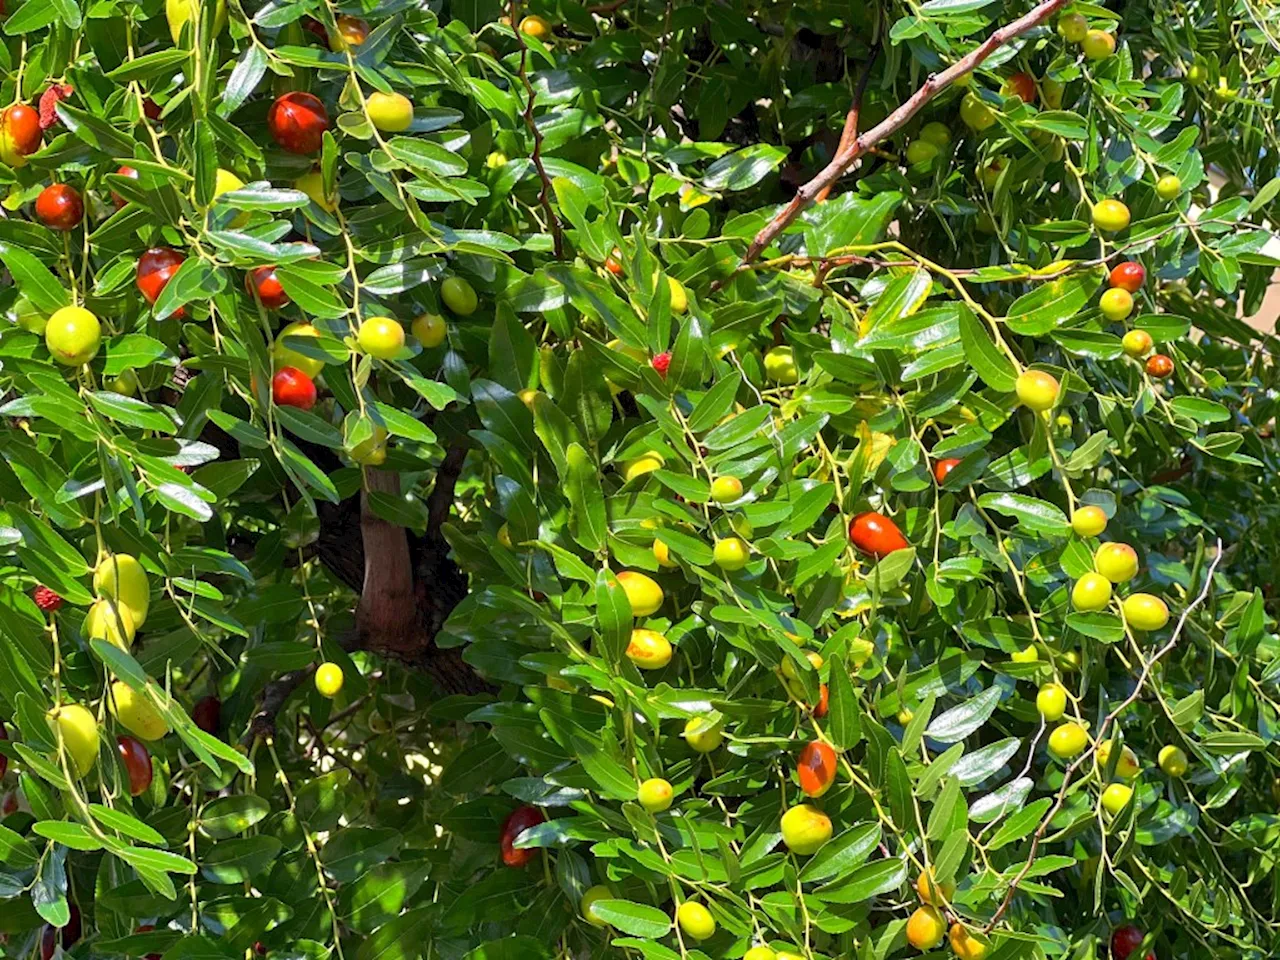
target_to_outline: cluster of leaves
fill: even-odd
[[[1089,61],[1045,23],[996,51],[961,89],[944,90],[747,266],[742,255],[791,194],[830,160],[855,99],[865,130],[1030,4],[1017,0],[848,3],[471,2],[231,0],[225,31],[217,3],[27,0],[9,11],[0,58],[6,94],[29,103],[55,82],[74,88],[26,166],[1,169],[0,257],[13,280],[0,305],[26,318],[82,304],[103,320],[104,347],[88,366],[59,367],[26,322],[0,326],[0,703],[7,792],[22,802],[0,822],[0,928],[5,956],[37,950],[165,959],[573,956],[738,957],[753,943],[811,958],[902,954],[921,869],[948,883],[947,918],[990,934],[994,958],[1090,955],[1118,925],[1138,918],[1156,955],[1274,956],[1280,944],[1273,784],[1280,670],[1269,589],[1276,563],[1273,338],[1247,327],[1275,268],[1266,221],[1276,215],[1278,15],[1255,3],[1070,5],[1119,40],[1116,56]],[[348,563],[362,503],[365,516],[444,545],[471,585],[435,637],[498,692],[443,698],[430,677],[361,648]],[[1085,503],[1106,511],[1106,538],[1134,545],[1144,568],[1130,587],[1163,596],[1176,615],[1164,630],[1135,634],[1118,611],[1071,612],[1070,585],[1093,568],[1094,540],[1072,533],[1071,513]],[[131,653],[83,636],[90,569],[104,552],[137,555],[151,574],[151,612]],[[1055,760],[1034,695],[1049,680],[1067,688],[1069,717],[1128,746],[1142,767],[1131,802],[1113,817],[1097,805],[1122,753]],[[155,782],[130,798],[103,695],[113,678],[147,694],[175,733],[152,744]],[[799,802],[795,757],[815,739],[841,751],[835,785],[818,801],[835,835],[811,858],[783,845],[780,815]],[[316,157],[278,150],[265,121],[275,95],[302,88],[319,95],[334,120]],[[271,403],[272,341],[298,320],[320,333],[287,344],[324,365],[314,411]],[[362,318],[445,313],[447,339],[384,361],[360,354],[353,335]],[[97,769],[77,779],[45,711],[69,701],[90,705],[103,725]],[[1096,306],[1106,266],[1140,259],[1150,277],[1127,324],[1106,321]],[[27,214],[51,179],[85,194],[84,227],[58,235]],[[912,546],[874,560],[849,543],[849,519],[869,509],[893,517]],[[153,306],[134,289],[139,254],[161,245],[187,258]],[[1017,405],[1015,378],[1033,364],[1062,383],[1059,405],[1045,417]],[[364,113],[375,91],[409,94],[416,110],[409,130],[385,134]],[[643,674],[626,654],[634,626],[660,631],[675,648],[670,664]],[[1146,329],[1177,370],[1157,381],[1121,349],[1126,327]],[[501,824],[519,804],[539,807],[545,820],[514,839],[531,865],[502,864]],[[434,529],[429,497],[452,452],[465,456],[448,521]],[[928,121],[950,126],[954,142],[927,164],[906,165],[905,148]],[[636,618],[616,572],[652,575],[665,597],[653,615]],[[1014,70],[1060,86],[1053,109],[999,93]],[[272,265],[291,304],[271,312],[243,284],[247,270]],[[480,291],[479,311],[461,318],[441,308],[439,281],[452,275]],[[1094,229],[1089,208],[1108,196],[1126,200],[1134,223],[1115,236]],[[335,701],[297,683],[320,660],[341,664],[347,683]],[[688,899],[707,905],[718,929],[697,942],[671,918]],[[281,690],[276,738],[245,735],[258,704]],[[985,99],[998,123],[976,134],[957,117],[962,95]],[[635,802],[645,779],[669,780],[676,802],[656,815]],[[393,439],[384,465],[363,468],[349,456],[380,429]],[[365,42],[330,50],[340,14],[369,21]],[[742,570],[717,567],[713,546],[735,536],[751,548]],[[765,352],[790,347],[799,382],[765,371]],[[1156,768],[1165,744],[1191,757],[1185,778]],[[224,701],[220,728],[187,716],[208,695]],[[315,167],[335,210],[292,184]],[[695,752],[682,733],[722,730],[718,749]],[[163,6],[198,10],[175,42]],[[713,502],[713,479],[741,479],[740,499]],[[554,25],[547,38],[511,29],[532,12]],[[67,602],[49,615],[30,596],[40,584]],[[1152,189],[1168,173],[1184,188],[1170,203]],[[216,196],[219,167],[248,185]],[[583,893],[608,888],[583,916]]]

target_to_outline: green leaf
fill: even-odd
[[[973,697],[934,718],[926,730],[926,735],[935,740],[945,743],[952,743],[962,740],[979,730],[992,715],[1002,696],[1000,687],[992,686]]]
[[[959,328],[967,361],[987,385],[1000,392],[1011,392],[1014,388],[1017,375],[1013,365],[994,342],[982,322],[966,306],[959,310]]]
[[[596,466],[584,448],[576,442],[571,442],[566,451],[567,475],[565,479],[565,491],[570,503],[570,530],[575,540],[586,549],[594,552],[600,550],[604,545],[607,526],[603,492]]]
[[[1071,274],[1043,283],[1030,293],[1019,298],[1009,307],[1004,323],[1014,333],[1027,336],[1042,336],[1057,328],[1083,310],[1096,290],[1099,280],[1098,271],[1091,270]]]
[[[866,823],[848,829],[826,843],[805,865],[799,874],[802,882],[816,882],[845,874],[863,863],[880,842],[881,828],[878,823]]]
[[[593,914],[618,931],[650,940],[656,940],[666,935],[672,927],[670,916],[654,907],[622,899],[608,899],[595,902],[592,906]]]

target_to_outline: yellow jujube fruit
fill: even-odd
[[[141,628],[145,622],[149,609],[149,583],[147,575],[137,558],[126,554],[111,554],[99,561],[94,571],[93,588],[97,596],[113,600],[130,612],[135,630]]]
[[[320,337],[320,331],[311,323],[295,322],[287,325],[279,333],[272,349],[273,368],[278,371],[284,367],[294,367],[314,380],[323,370],[325,365],[323,361],[304,354],[284,344],[287,337]]]
[[[1125,779],[1131,779],[1137,776],[1141,768],[1137,757],[1133,750],[1128,747],[1124,746],[1116,763],[1115,775]],[[1107,740],[1098,745],[1097,756],[1098,765],[1105,771],[1110,760],[1113,747],[1113,740]]]
[[[657,470],[664,466],[665,460],[661,455],[655,452],[648,452],[623,464],[623,475],[624,481],[629,482],[639,477]]]
[[[641,783],[637,792],[637,800],[645,810],[651,813],[662,812],[670,808],[673,800],[673,787],[667,780],[660,778],[650,778]]]
[[[925,905],[918,908],[909,918],[906,929],[906,935],[909,943],[921,952],[935,949],[942,943],[947,929],[945,919],[937,908]]]
[[[683,735],[690,748],[699,753],[709,753],[718,748],[723,741],[723,732],[721,720],[710,724],[702,717],[692,717],[686,723]]]
[[[237,175],[226,169],[218,168],[216,172],[214,194],[215,198],[227,193],[243,188],[246,184]],[[247,210],[235,217],[229,224],[234,228],[241,227],[248,223],[250,216]]]
[[[662,669],[671,661],[673,652],[671,644],[664,635],[657,631],[648,629],[633,629],[630,640],[625,652],[628,659],[641,669],[650,670]]]
[[[669,547],[666,543],[659,539],[655,539],[652,550],[655,557],[661,567],[668,568],[673,568],[679,565],[671,559]]]
[[[1136,552],[1129,544],[1110,542],[1101,545],[1095,553],[1094,562],[1096,571],[1114,584],[1124,583],[1136,576],[1139,569],[1139,560]]]
[[[305,194],[322,209],[330,213],[336,212],[339,205],[339,199],[336,192],[332,195],[326,194],[323,175],[318,171],[311,171],[294,180],[294,187]]]
[[[87,775],[97,762],[100,740],[98,724],[93,714],[80,704],[68,704],[52,708],[46,716],[54,735],[60,739],[70,758],[72,773],[82,777]]]
[[[631,571],[622,571],[617,576],[618,583],[622,586],[627,597],[634,617],[646,617],[654,613],[661,607],[664,597],[662,589],[653,579],[642,573]]]
[[[1158,597],[1144,593],[1135,593],[1124,599],[1122,606],[1125,620],[1133,629],[1141,631],[1152,631],[1161,629],[1168,623],[1170,616],[1168,608],[1164,601]]]
[[[718,504],[724,504],[733,502],[741,498],[743,494],[743,484],[739,478],[731,476],[720,476],[713,481],[711,487],[711,499]]]
[[[1058,399],[1060,391],[1060,385],[1056,378],[1047,372],[1039,370],[1027,370],[1019,375],[1015,383],[1015,391],[1020,402],[1031,410],[1038,412],[1046,411],[1054,406]]]
[[[1073,608],[1078,611],[1087,612],[1104,610],[1110,602],[1113,588],[1110,581],[1100,574],[1090,572],[1080,577],[1073,586],[1071,596]]]
[[[743,957],[743,960],[777,960],[778,956],[771,948],[763,945],[758,945],[747,950]]]
[[[1041,686],[1036,698],[1036,706],[1042,717],[1048,722],[1055,722],[1061,719],[1065,712],[1066,702],[1066,692],[1063,686],[1055,682],[1050,682]]]
[[[1113,816],[1119,814],[1129,803],[1132,798],[1133,790],[1129,785],[1118,783],[1111,783],[1101,793],[1101,803],[1104,809]]]
[[[710,912],[703,904],[692,901],[686,901],[677,908],[677,921],[683,934],[695,940],[701,941],[709,938],[714,935],[716,928],[716,923]]]
[[[951,925],[949,933],[949,940],[952,950],[960,960],[983,960],[990,951],[990,943],[978,934],[973,933],[961,923],[957,922]]]
[[[1088,735],[1084,727],[1075,722],[1067,722],[1058,726],[1051,732],[1048,742],[1048,749],[1052,754],[1060,759],[1070,759],[1081,753],[1085,748],[1088,742]]]
[[[1101,507],[1094,505],[1089,505],[1078,508],[1072,515],[1071,524],[1074,532],[1083,537],[1095,537],[1099,535],[1105,530],[1107,523],[1107,515]]]
[[[379,466],[386,461],[388,432],[383,426],[375,425],[371,436],[357,444],[349,451],[349,455],[355,463],[365,466]]]
[[[933,868],[929,867],[919,874],[915,885],[918,895],[923,903],[938,906],[951,899],[955,892],[955,884],[951,882],[938,883],[934,878]]]
[[[201,0],[166,0],[166,15],[174,45],[180,42],[182,29],[188,22],[196,19],[205,5]],[[217,0],[214,19],[214,34],[219,34],[226,26],[228,21],[226,0]]]
[[[128,609],[108,599],[100,599],[90,606],[85,618],[83,629],[87,640],[104,640],[126,652],[131,650],[133,640],[136,634],[136,626]]]
[[[688,298],[686,290],[680,282],[674,278],[669,277],[667,278],[670,295],[670,304],[672,312],[679,315],[686,314],[688,307]]]
[[[426,313],[414,319],[411,325],[411,331],[423,347],[429,349],[440,345],[445,340],[447,333],[447,326],[442,316]]]
[[[790,851],[798,855],[806,856],[817,852],[831,837],[833,830],[831,819],[815,806],[808,804],[801,804],[786,810],[781,819],[781,831],[783,841]]]
[[[112,683],[108,702],[109,710],[119,723],[132,734],[145,741],[154,741],[162,738],[170,731],[167,721],[145,695],[134,691],[129,685],[121,681],[116,681]]]
[[[317,669],[314,680],[317,691],[323,697],[333,699],[340,693],[344,685],[345,677],[341,665],[331,662],[324,662]]]
[[[595,915],[590,909],[593,904],[602,900],[615,899],[608,887],[601,885],[595,885],[585,891],[580,902],[580,910],[584,919],[593,926],[602,927],[609,926],[608,922]]]
[[[1186,774],[1189,766],[1189,762],[1186,752],[1174,745],[1166,745],[1159,750],[1158,761],[1161,770],[1167,775],[1174,778],[1180,778]]]
[[[750,560],[750,553],[748,545],[739,537],[727,537],[717,541],[713,549],[713,559],[717,566],[726,571],[732,572],[744,568]]]
[[[385,93],[377,90],[366,99],[366,111],[370,120],[380,132],[401,132],[407,130],[412,124],[414,116],[413,103],[405,96],[399,92]]]

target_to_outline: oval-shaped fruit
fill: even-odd
[[[1120,755],[1116,762],[1115,775],[1125,779],[1131,779],[1139,774],[1141,769],[1137,756],[1131,748],[1124,746],[1121,750]],[[1099,766],[1105,770],[1110,761],[1114,741],[1106,740],[1099,744],[1097,752],[1097,759]]]
[[[313,94],[302,91],[290,91],[277,98],[269,109],[267,117],[268,129],[276,143],[286,151],[297,154],[310,154],[319,150],[323,141],[323,135],[329,128],[329,117],[323,102]]]
[[[1037,94],[1036,81],[1031,75],[1025,72],[1018,72],[1007,78],[1002,86],[1002,92],[1007,96],[1016,96],[1024,102],[1029,104],[1034,103]]]
[[[1116,40],[1114,35],[1102,30],[1094,29],[1088,31],[1081,44],[1082,51],[1087,59],[1094,60],[1106,59],[1114,54],[1116,47]]]
[[[105,598],[96,601],[90,606],[83,623],[83,631],[87,640],[102,640],[108,642],[126,652],[130,651],[136,632],[136,625],[128,609]]]
[[[758,945],[748,949],[741,960],[778,960],[778,955],[770,947],[763,945]]]
[[[476,312],[478,304],[478,296],[472,285],[463,277],[452,276],[445,279],[441,284],[440,293],[443,303],[452,313],[462,316],[469,316]]]
[[[317,668],[314,679],[316,690],[322,696],[329,699],[335,698],[342,690],[344,683],[344,673],[342,667],[336,663],[330,662],[324,662]]]
[[[648,452],[624,463],[622,471],[624,482],[629,482],[639,477],[660,469],[665,464],[665,459],[659,454],[655,452]]]
[[[358,329],[357,342],[362,352],[379,359],[390,359],[396,357],[405,347],[405,332],[403,326],[393,318],[385,317],[373,317],[363,321]]]
[[[1136,576],[1139,569],[1139,561],[1136,551],[1128,544],[1113,542],[1102,544],[1095,553],[1094,560],[1095,570],[1114,584],[1124,583]]]
[[[661,567],[668,568],[674,568],[679,564],[671,558],[670,550],[667,544],[659,539],[655,539],[652,548],[655,558]]]
[[[413,102],[399,92],[387,93],[376,91],[366,99],[366,111],[370,120],[380,132],[401,132],[407,130],[412,124],[414,116]]]
[[[1060,392],[1059,382],[1053,375],[1041,370],[1025,370],[1018,377],[1015,383],[1015,392],[1020,402],[1033,411],[1040,412],[1051,409],[1057,402]]]
[[[411,331],[423,347],[428,349],[436,347],[443,343],[447,334],[447,324],[441,316],[429,313],[424,313],[415,319],[411,325]]]
[[[686,314],[688,307],[688,294],[683,285],[676,279],[668,276],[667,280],[669,291],[670,308],[672,312],[678,315]]]
[[[1037,709],[1046,722],[1055,722],[1059,720],[1065,713],[1067,698],[1065,689],[1061,684],[1054,682],[1049,682],[1042,685],[1037,693],[1036,702]]]
[[[595,885],[585,891],[580,901],[580,911],[583,918],[593,926],[602,927],[609,926],[608,922],[597,916],[591,911],[591,906],[598,901],[614,899],[614,894],[604,885]]]
[[[331,214],[336,212],[339,206],[339,197],[337,193],[331,194],[326,193],[324,177],[320,171],[311,171],[294,180],[294,187],[308,196],[310,200],[323,210]]]
[[[509,162],[506,154],[501,151],[493,151],[487,155],[485,163],[487,168],[493,170],[501,169]]]
[[[743,484],[739,478],[731,476],[719,476],[711,484],[711,499],[715,502],[721,504],[731,503],[741,498],[743,494]]]
[[[1041,92],[1045,106],[1052,110],[1061,109],[1067,84],[1045,75],[1040,82]]]
[[[62,231],[71,231],[83,221],[84,205],[81,196],[75,189],[68,185],[59,183],[45,187],[37,197],[35,204],[35,214],[43,224],[51,229]]]
[[[68,366],[79,366],[89,362],[97,355],[101,342],[101,324],[93,313],[83,307],[69,306],[58,309],[47,321],[44,332],[46,346],[49,352],[58,363]]]
[[[26,165],[28,156],[40,149],[42,138],[38,112],[29,106],[20,103],[12,105],[0,112],[0,161],[15,169]]]
[[[260,266],[249,271],[245,278],[246,289],[251,295],[255,295],[265,308],[274,310],[279,309],[291,302],[278,278],[275,266]]]
[[[877,559],[881,559],[893,552],[910,546],[893,520],[875,511],[868,511],[855,516],[849,527],[849,537],[856,549]]]
[[[147,301],[154,305],[164,289],[181,266],[185,259],[184,255],[170,248],[150,248],[139,258],[136,270],[136,283],[139,290]]]
[[[56,738],[60,739],[70,759],[71,772],[80,777],[87,775],[93,768],[97,761],[100,743],[100,738],[97,720],[89,710],[80,704],[73,703],[56,706],[47,713],[46,717]]]
[[[1111,582],[1101,574],[1090,572],[1081,576],[1073,586],[1071,596],[1073,608],[1078,611],[1086,612],[1103,610],[1109,605],[1112,592]]]
[[[169,731],[168,723],[163,716],[144,694],[138,693],[122,681],[116,681],[111,684],[108,706],[113,716],[126,730],[145,741],[154,741],[163,738]]]
[[[191,719],[199,729],[215,737],[219,732],[221,724],[221,702],[218,697],[210,695],[203,698],[194,705],[191,715]]]
[[[317,391],[314,381],[303,372],[293,367],[282,367],[272,376],[271,387],[272,401],[279,406],[293,407],[304,410],[311,410],[317,399]]]
[[[1165,745],[1158,753],[1158,763],[1161,770],[1167,775],[1174,778],[1182,778],[1186,773],[1189,766],[1189,761],[1186,753],[1181,748],[1174,745]]]
[[[1069,13],[1059,17],[1057,25],[1059,33],[1069,43],[1081,43],[1085,38],[1088,32],[1088,20],[1080,13]]]
[[[136,797],[146,792],[153,780],[153,769],[150,755],[144,744],[134,736],[120,735],[117,739],[117,751],[128,778],[130,795]]]
[[[93,588],[96,595],[116,601],[131,614],[135,628],[141,628],[146,620],[149,609],[150,593],[149,580],[145,570],[135,556],[124,554],[111,554],[102,558],[94,569]]]
[[[990,951],[990,943],[979,934],[972,932],[961,923],[957,922],[951,925],[949,932],[949,944],[959,960],[983,960]]]
[[[183,27],[189,22],[195,21],[192,26],[193,32],[203,5],[201,0],[166,0],[166,15],[174,45],[180,42]],[[218,34],[227,26],[227,15],[226,0],[217,0],[214,17],[214,34]]]
[[[1061,724],[1051,732],[1048,742],[1048,749],[1052,754],[1060,759],[1070,759],[1080,754],[1085,748],[1088,742],[1088,735],[1084,727],[1072,720]]]
[[[1104,809],[1113,816],[1119,814],[1128,804],[1132,798],[1133,790],[1128,784],[1112,783],[1105,788],[1101,795],[1101,803]]]
[[[921,139],[917,139],[908,144],[905,154],[906,163],[910,166],[916,166],[930,163],[939,156],[940,150],[937,145]]]
[[[789,657],[783,657],[780,669],[784,677],[790,680],[796,680],[800,674],[800,670],[793,659]],[[822,656],[815,651],[809,651],[804,655],[815,671],[820,670],[824,664]]]
[[[922,903],[935,906],[940,906],[949,901],[955,895],[955,884],[951,882],[938,883],[934,878],[933,867],[929,867],[918,875],[915,887],[918,895]]]
[[[1108,521],[1105,511],[1097,505],[1086,505],[1075,510],[1071,519],[1072,528],[1080,537],[1095,537],[1104,532]]]
[[[698,941],[703,941],[713,936],[716,930],[716,922],[710,912],[703,904],[692,901],[685,901],[678,906],[676,913],[676,918],[681,931],[686,936]]]
[[[1159,178],[1156,184],[1155,189],[1158,197],[1166,201],[1170,201],[1177,198],[1182,193],[1182,183],[1179,177],[1175,175],[1164,175]]]
[[[810,797],[820,797],[827,792],[835,780],[837,769],[837,758],[834,749],[827,743],[815,741],[806,745],[800,754],[797,763],[797,771],[801,790]]]
[[[1132,295],[1128,290],[1117,287],[1113,287],[1102,294],[1099,305],[1101,311],[1105,318],[1113,322],[1118,322],[1125,319],[1132,313],[1134,306],[1134,300]]]
[[[982,132],[988,129],[996,123],[996,112],[979,95],[973,92],[968,92],[962,98],[959,110],[961,119],[966,125],[976,132]]]
[[[1158,597],[1145,593],[1134,593],[1124,599],[1122,606],[1125,620],[1133,629],[1141,631],[1153,631],[1161,629],[1168,623],[1170,616],[1166,603]]]
[[[666,780],[661,778],[650,778],[641,783],[637,792],[637,800],[645,810],[651,813],[662,812],[670,808],[674,797],[672,785]]]
[[[739,537],[727,537],[716,541],[713,551],[713,558],[716,565],[727,572],[731,572],[743,569],[750,560],[750,551],[746,542]]]
[[[1114,266],[1109,275],[1109,285],[1113,288],[1119,288],[1135,294],[1144,285],[1146,273],[1145,268],[1139,263],[1135,261],[1127,261]]]
[[[1112,935],[1110,947],[1113,960],[1125,960],[1136,950],[1140,947],[1145,935],[1138,927],[1130,924],[1117,928]]]
[[[798,382],[799,374],[792,348],[788,346],[776,346],[765,353],[763,360],[765,374],[768,379],[781,385],[793,385]]]
[[[531,806],[521,806],[512,812],[503,823],[500,832],[500,842],[501,860],[506,866],[519,868],[525,866],[537,856],[539,848],[515,848],[514,843],[525,830],[544,822],[546,818],[541,809]]]
[[[375,424],[372,435],[350,449],[349,455],[355,463],[365,466],[379,466],[386,461],[388,433],[386,428]],[[508,532],[508,546],[511,539]]]
[[[1092,207],[1092,216],[1093,224],[1100,230],[1111,233],[1120,232],[1129,226],[1131,217],[1129,209],[1122,201],[1114,199],[1104,199]]]
[[[919,951],[928,951],[936,949],[942,942],[946,934],[947,927],[944,916],[936,907],[925,905],[916,909],[909,919],[906,928],[907,941]]]
[[[664,597],[661,585],[643,573],[632,571],[622,571],[616,576],[627,597],[634,617],[646,617],[654,613],[661,607]]]
[[[802,804],[791,807],[783,814],[781,820],[781,829],[783,841],[790,851],[798,855],[806,856],[817,852],[831,837],[833,830],[832,823],[826,814],[810,804]]]
[[[331,51],[340,53],[361,45],[367,40],[369,33],[369,26],[368,22],[360,18],[349,15],[340,15],[335,19],[336,31],[327,38]]]
[[[952,470],[962,462],[959,458],[947,458],[938,461],[934,464],[933,471],[934,478],[939,485],[943,484]]]
[[[1174,371],[1174,362],[1169,356],[1162,354],[1155,354],[1147,359],[1145,366],[1146,373],[1154,379],[1162,380],[1171,376]]]
[[[323,371],[325,365],[323,361],[304,354],[286,345],[286,338],[319,337],[321,332],[310,323],[294,322],[284,327],[278,335],[272,349],[273,367],[278,370],[289,366],[296,369],[313,379]]]
[[[946,150],[952,142],[952,136],[950,128],[944,123],[937,121],[932,121],[922,127],[919,134],[919,139],[925,142],[930,143],[942,150]]]
[[[1139,359],[1146,355],[1153,347],[1153,339],[1147,331],[1140,329],[1134,329],[1126,332],[1122,340],[1122,346],[1125,353],[1131,358]]]
[[[631,637],[625,652],[627,658],[640,669],[651,670],[662,669],[670,663],[673,653],[672,645],[663,634],[654,630],[637,628],[632,630]]]
[[[29,300],[20,295],[14,302],[11,314],[19,328],[37,335],[43,335],[48,324],[48,316],[42,312]]]
[[[1010,661],[1018,663],[1031,663],[1038,662],[1039,658],[1039,652],[1035,644],[1033,643],[1020,650],[1016,650],[1010,654]]]
[[[690,748],[699,753],[710,753],[719,747],[723,740],[723,731],[722,722],[718,720],[713,723],[708,723],[705,718],[694,717],[687,720],[682,734]]]

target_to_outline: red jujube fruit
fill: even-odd
[[[877,512],[871,511],[857,515],[850,524],[849,536],[852,543],[861,552],[880,559],[895,551],[908,548],[908,543],[895,523],[890,519]]]

